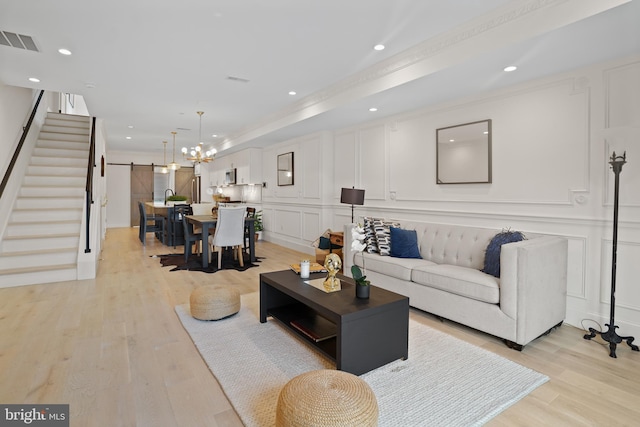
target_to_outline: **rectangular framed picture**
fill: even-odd
[[[284,153],[285,154],[278,155],[277,160],[277,172],[278,186],[294,185],[294,152]]]

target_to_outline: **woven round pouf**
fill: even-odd
[[[346,372],[335,370],[316,370],[299,375],[292,379],[284,386],[279,395],[276,412],[276,427],[316,427],[327,426],[344,427],[355,426],[360,427],[377,426],[378,420],[378,409],[376,397],[369,385],[357,376]]]
[[[191,314],[194,318],[202,320],[217,320],[237,313],[240,309],[240,294],[238,290],[232,287],[212,286],[209,285],[196,288],[190,295],[190,306]]]

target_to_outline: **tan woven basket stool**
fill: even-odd
[[[196,288],[190,295],[190,306],[191,314],[194,318],[202,320],[218,320],[236,313],[240,310],[240,293],[236,288],[228,287],[207,285]]]
[[[346,372],[335,370],[316,370],[299,375],[290,380],[282,389],[279,396],[276,412],[276,427],[319,427],[324,426],[347,427],[359,427],[378,426],[378,407],[375,395],[367,383],[357,376]]]

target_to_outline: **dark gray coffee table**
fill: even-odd
[[[342,285],[342,291],[326,293],[307,284],[297,274],[290,270],[285,270],[260,274],[260,323],[266,323],[268,315],[277,320],[304,340],[335,361],[337,369],[359,375],[398,359],[406,359],[408,355],[408,337],[409,299],[404,296],[373,286],[368,300],[355,298],[355,291],[352,279],[339,275]],[[311,274],[311,279],[326,277],[326,273]],[[313,325],[318,325],[321,330],[313,332]],[[296,323],[299,327],[293,327],[292,322]],[[302,323],[305,327],[299,328]]]

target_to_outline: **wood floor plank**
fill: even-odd
[[[235,287],[243,294],[258,291],[259,273],[283,269],[309,255],[263,241],[257,243],[258,266],[242,272],[226,270],[213,274],[184,271],[171,272],[171,267],[161,267],[157,255],[182,252],[182,248],[166,247],[150,237],[145,248],[139,242],[136,228],[108,229],[96,279],[0,289],[0,403],[70,403],[71,426],[184,426],[241,427],[241,422],[175,314],[174,306],[187,303],[191,292],[200,285],[215,284]],[[442,321],[428,313],[413,310],[420,322],[549,376],[549,381],[490,421],[488,426],[599,426],[638,425],[640,393],[640,353],[631,351],[624,343],[618,346],[618,359],[609,358],[607,347],[598,339],[587,341],[582,338],[584,331],[565,325],[527,345],[522,352],[509,349],[499,339],[446,320]]]

